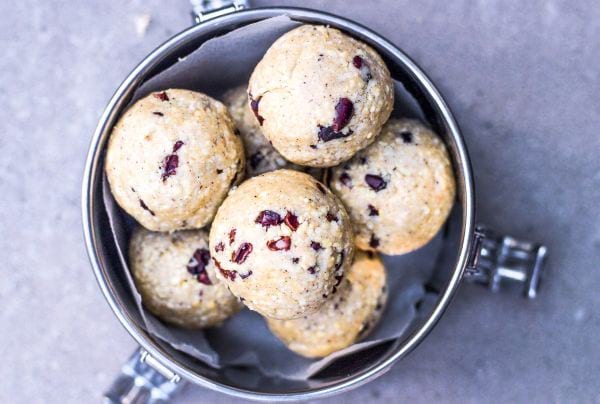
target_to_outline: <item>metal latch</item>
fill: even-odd
[[[486,286],[495,293],[503,287],[518,286],[526,298],[531,299],[536,297],[541,280],[543,269],[547,254],[547,248],[542,245],[516,239],[510,236],[499,236],[486,227],[478,226],[475,232],[473,247],[465,273],[465,279]]]
[[[196,23],[200,23],[214,18],[241,10],[249,7],[249,0],[190,0],[192,7],[192,16],[195,22]]]

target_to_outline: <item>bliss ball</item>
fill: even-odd
[[[203,94],[186,90],[171,89],[151,94],[138,101],[127,110],[115,126],[110,137],[106,156],[105,169],[113,196],[119,205],[147,229],[157,231],[170,231],[187,228],[201,228],[210,222],[231,186],[242,177],[245,159],[242,142],[235,132],[235,127],[224,105]]]
[[[142,298],[142,302],[151,312],[164,321],[184,328],[197,329],[219,325],[226,319],[239,311],[242,306],[236,297],[231,294],[226,285],[216,277],[214,265],[210,259],[210,253],[208,247],[208,234],[201,230],[166,233],[151,232],[138,227],[130,240],[129,255],[130,268],[137,288]]]
[[[423,246],[433,238],[447,219],[455,199],[455,180],[449,155],[442,140],[426,126],[414,120],[392,120],[387,123],[377,141],[359,153],[350,161],[332,170],[328,184],[345,204],[354,224],[357,247],[363,250],[377,251],[390,255],[404,254]]]
[[[281,320],[267,319],[268,325],[272,332],[291,350],[303,356],[312,358],[319,357],[324,357],[332,353],[348,347],[367,336],[380,319],[387,299],[386,275],[384,266],[380,258],[373,254],[369,255],[363,252],[356,252],[355,260],[348,270],[347,275],[339,286],[337,292],[315,313],[294,320]]]
[[[267,317],[279,319],[288,319],[300,317],[318,310],[341,282],[345,270],[350,264],[354,253],[352,228],[347,214],[341,203],[324,185],[307,174],[289,170],[277,170],[249,179],[231,192],[218,211],[211,228],[210,237],[211,254],[218,269],[218,275],[228,286],[232,293],[240,298],[246,306]]]
[[[394,89],[390,74],[382,58],[369,46],[333,28],[313,25],[304,25],[283,35],[269,49],[253,71],[248,88],[250,106],[264,134],[286,159],[297,164],[316,167],[327,167],[336,165],[352,157],[356,152],[372,143],[389,117],[394,104]]]

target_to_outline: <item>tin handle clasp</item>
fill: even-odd
[[[248,0],[190,0],[192,8],[192,17],[195,23],[201,23],[210,19],[248,8],[250,5]]]
[[[500,235],[485,226],[481,225],[476,227],[472,251],[464,275],[466,280],[488,287],[491,291],[496,292],[503,288],[519,289],[523,296],[529,299],[533,299],[537,296],[543,272],[547,254],[547,246],[517,239],[506,235]]]
[[[120,374],[104,395],[104,403],[109,404],[164,404],[169,403],[174,396],[179,392],[185,383],[181,380],[180,376],[176,374],[160,363],[143,349],[137,349],[123,366]]]

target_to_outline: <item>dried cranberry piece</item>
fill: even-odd
[[[257,153],[252,154],[249,158],[249,162],[252,169],[256,169],[260,164],[263,161],[264,157],[260,151],[255,152]]]
[[[290,249],[291,243],[291,238],[288,236],[283,236],[276,240],[272,240],[267,242],[267,246],[270,250],[275,251],[287,251]]]
[[[180,140],[177,140],[173,147],[173,153],[176,153],[184,144],[184,142]]]
[[[153,93],[153,96],[161,101],[169,101],[169,98],[166,92],[167,91],[162,91],[164,92],[157,93]]]
[[[296,231],[299,226],[299,224],[297,216],[292,213],[293,212],[287,211],[285,218],[284,216],[284,221],[287,226],[293,231]]]
[[[337,262],[335,266],[335,270],[337,271],[341,268],[344,261],[345,255],[344,251],[342,250],[340,253],[338,262]],[[337,280],[337,277],[336,278]]]
[[[412,143],[413,137],[412,133],[409,131],[403,131],[399,133],[399,136],[401,136],[404,143]]]
[[[374,205],[369,204],[368,206],[369,216],[379,216],[379,212],[378,209],[373,206]]]
[[[340,98],[336,106],[335,107],[336,115],[334,119],[332,127],[333,131],[338,132],[347,125],[351,118],[353,114],[353,103],[347,98]]]
[[[238,247],[237,251],[233,252],[232,254],[231,261],[238,264],[242,264],[247,258],[252,251],[253,247],[251,243],[244,242]]]
[[[230,245],[234,243],[235,242],[236,230],[237,229],[231,229],[228,236],[229,238],[229,243]]]
[[[276,212],[269,210],[262,210],[259,214],[255,220],[255,224],[256,223],[260,224],[268,229],[269,226],[273,226],[281,224],[282,222],[281,216]]]
[[[325,189],[321,183],[317,182],[316,185],[319,190],[322,194],[326,194],[326,190]]]
[[[353,66],[360,70],[361,75],[362,79],[366,82],[373,78],[372,77],[371,71],[368,65],[364,60],[364,59],[357,55],[353,58]]]
[[[347,172],[342,172],[339,177],[339,180],[341,183],[349,188],[352,188],[352,180],[350,176]]]
[[[380,242],[378,238],[373,234],[372,234],[369,242],[369,246],[375,249],[380,245]]]
[[[312,266],[308,268],[307,267],[307,271],[311,274],[315,274],[317,269],[316,266]]]
[[[160,116],[161,116],[161,117],[165,115],[161,112],[156,111],[152,113],[155,115]]]
[[[293,263],[295,264],[299,263],[299,259],[300,260],[298,257],[294,257],[292,260]]]
[[[241,279],[243,280],[247,278],[253,274],[253,272],[251,269],[248,273],[244,274],[239,274]]]
[[[321,141],[326,142],[333,140],[350,136],[354,131],[350,130],[346,133],[335,131],[332,126],[326,126],[318,125],[319,131],[318,136]],[[317,149],[316,145],[314,148]]]
[[[333,222],[333,221],[337,222],[339,220],[337,216],[334,214],[330,212],[329,211],[326,215],[326,218],[328,222]]]
[[[202,248],[200,249],[196,249],[192,257],[189,261],[186,267],[189,273],[193,275],[198,275],[198,281],[205,284],[210,285],[212,284],[206,272],[206,267],[210,260],[210,252],[206,249]]]
[[[369,174],[365,175],[365,180],[367,184],[368,184],[370,188],[377,192],[382,190],[386,188],[387,187],[387,183],[385,181],[382,177],[377,175],[376,175]]]
[[[236,277],[237,273],[237,271],[233,270],[227,270],[223,268],[222,267],[219,261],[217,261],[213,256],[212,258],[215,265],[219,270],[223,277],[232,281],[234,281]]]
[[[178,166],[179,162],[179,157],[175,154],[171,154],[166,157],[163,163],[163,171],[161,176],[164,183],[168,177],[169,177],[176,174],[176,170]]]
[[[311,248],[316,251],[318,251],[323,248],[319,242],[311,241]]]
[[[250,100],[251,98],[250,106],[255,116],[258,121],[260,126],[262,126],[264,121],[264,119],[259,113],[259,104],[262,98],[262,96],[260,96],[255,100],[250,93]]]
[[[149,212],[152,216],[155,216],[155,213],[149,208],[148,207],[142,199],[139,199],[140,206],[145,210]]]
[[[215,247],[215,251],[217,252],[221,252],[223,251],[225,247],[223,242],[219,242]]]

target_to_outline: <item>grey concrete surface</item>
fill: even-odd
[[[514,235],[544,241],[550,248],[549,275],[538,301],[527,302],[504,295],[492,295],[472,285],[464,286],[438,327],[416,351],[379,380],[327,402],[536,402],[600,402],[600,272],[600,8],[596,0],[565,1],[373,1],[261,1],[255,3],[301,5],[331,11],[370,26],[406,50],[432,76],[456,114],[471,152],[479,196],[479,219]],[[112,92],[134,65],[157,45],[189,24],[188,1],[0,1],[0,98],[0,264],[0,403],[98,403],[102,392],[135,345],[111,313],[94,282],[83,245],[80,218],[80,182],[86,148],[97,119]],[[235,402],[229,397],[197,388],[187,388],[179,402]],[[145,14],[152,18],[145,35],[137,34],[135,21]]]

